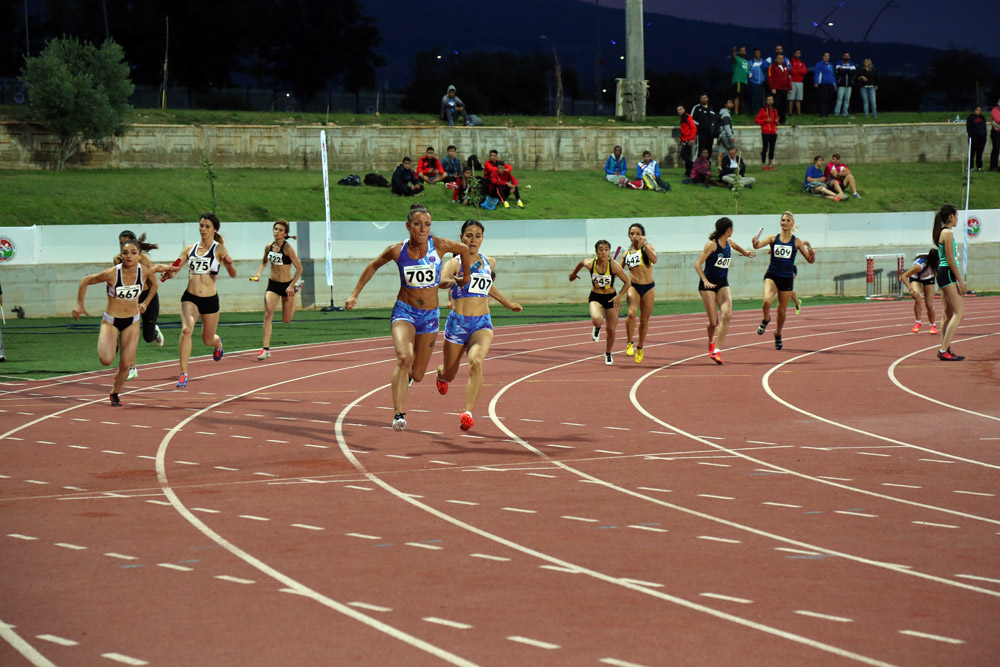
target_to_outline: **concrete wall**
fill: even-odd
[[[497,149],[503,159],[522,169],[598,169],[615,144],[621,144],[630,163],[635,164],[647,148],[664,167],[679,165],[677,125],[662,127],[628,127],[609,119],[607,127],[425,127],[217,126],[133,125],[126,136],[98,144],[90,143],[67,163],[69,168],[202,168],[202,157],[207,157],[220,169],[240,167],[306,169],[320,169],[319,132],[326,128],[331,171],[359,173],[375,170],[386,172],[396,167],[403,155],[418,156],[431,144],[442,154],[448,144],[455,144],[463,157],[475,152],[484,159],[490,149]],[[964,154],[967,139],[963,123],[920,123],[914,124],[805,126],[780,128],[775,163],[805,165],[817,154],[841,153],[846,163],[933,161],[959,160]],[[45,169],[58,140],[31,124],[0,122],[0,169]],[[738,125],[734,132],[745,154],[759,153],[760,133],[757,125]]]

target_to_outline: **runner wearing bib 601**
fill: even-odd
[[[731,258],[731,250],[734,249],[745,257],[755,257],[756,253],[746,251],[731,239],[733,231],[733,221],[726,216],[717,220],[715,227],[695,264],[695,269],[699,277],[698,289],[703,301],[709,321],[707,325],[709,356],[717,364],[723,364],[721,353],[730,323],[732,306],[731,292],[728,281],[728,274]]]
[[[800,251],[809,264],[815,262],[815,252],[808,242],[794,236],[797,229],[792,212],[786,211],[780,216],[781,232],[760,240],[760,233],[753,238],[754,250],[769,245],[771,249],[771,261],[764,278],[763,318],[757,330],[758,335],[763,335],[770,320],[770,309],[776,295],[778,299],[777,323],[774,336],[776,349],[782,349],[782,332],[788,303],[794,290],[795,258]]]

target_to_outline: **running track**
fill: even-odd
[[[958,365],[935,360],[937,336],[910,334],[910,303],[815,307],[789,317],[783,352],[755,332],[759,311],[735,313],[722,368],[707,360],[702,314],[653,318],[642,366],[617,353],[615,367],[606,367],[585,321],[498,329],[473,431],[460,432],[465,370],[442,398],[430,375],[408,395],[408,431],[393,433],[387,383],[394,360],[388,338],[280,348],[266,364],[247,352],[194,360],[187,390],[174,390],[177,368],[171,364],[142,366],[118,410],[107,406],[108,371],[2,388],[0,420],[0,664],[175,665],[179,664],[558,665],[996,665],[1000,644],[1000,298],[967,299],[968,314],[954,347],[969,358]]]

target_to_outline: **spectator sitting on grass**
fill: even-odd
[[[702,148],[692,167],[691,177],[682,181],[686,184],[702,184],[705,188],[709,188],[709,181],[711,174],[711,163],[709,157],[709,148]]]
[[[728,150],[727,155],[722,158],[722,162],[720,166],[720,181],[729,186],[731,190],[735,189],[738,183],[739,187],[752,188],[755,182],[755,177],[746,177],[746,165],[742,158],[738,155],[735,143]]]
[[[462,120],[467,127],[471,125],[463,100],[457,97],[457,90],[454,85],[449,85],[446,95],[442,98],[440,115],[443,120],[447,120],[450,126],[454,126],[454,122],[457,116]]]
[[[496,171],[499,162],[497,149],[491,149],[488,155],[488,160],[483,165],[483,177],[487,182],[491,182],[491,173]]]
[[[612,155],[609,155],[605,163],[606,180],[617,185],[619,184],[622,178],[627,178],[627,162],[622,154],[622,146],[615,146]]]
[[[498,161],[496,170],[490,174],[491,194],[501,200],[505,209],[510,207],[509,200],[513,194],[516,204],[520,208],[525,208],[519,194],[518,182],[511,172],[512,166],[500,161]]]
[[[429,146],[426,150],[426,154],[418,160],[416,173],[419,180],[429,184],[435,184],[443,181],[446,176],[443,165],[435,156],[435,149]]]
[[[473,166],[466,162],[463,167],[463,172],[456,181],[456,188],[453,194],[453,201],[465,205],[479,206],[485,198],[483,185],[481,178],[475,175]]]
[[[828,182],[821,165],[823,160],[822,156],[818,155],[814,157],[814,163],[806,170],[803,192],[805,192],[839,201],[846,199],[837,179],[832,179]]]
[[[862,199],[856,187],[856,182],[853,174],[846,164],[841,162],[841,156],[837,153],[833,153],[831,162],[827,164],[824,170],[824,176],[827,181],[828,185],[832,185],[834,181],[839,187],[840,191],[846,193],[846,188],[851,188],[853,197],[857,199]]]
[[[644,151],[642,160],[637,164],[636,179],[642,181],[645,189],[650,189],[655,191],[668,192],[671,190],[670,184],[662,180],[659,167],[657,162],[651,158],[651,151]]]
[[[393,173],[391,180],[391,191],[397,195],[406,196],[412,196],[417,195],[423,191],[424,187],[418,180],[415,173],[411,170],[411,159],[408,157],[404,157]]]
[[[447,154],[441,161],[445,175],[444,182],[454,182],[461,177],[463,170],[463,164],[457,155],[457,148],[453,145],[449,145],[447,149]]]

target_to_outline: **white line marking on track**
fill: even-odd
[[[883,486],[902,488],[916,489],[920,489],[923,487],[916,485],[912,485],[897,483],[882,483]]]
[[[217,514],[221,512],[218,510],[206,508],[191,508],[192,511],[203,512],[201,513]]]
[[[548,564],[539,565],[539,569],[545,569],[562,573],[573,574],[579,574],[579,570],[575,568],[571,567],[558,565]]]
[[[803,506],[797,505],[793,504],[783,503],[769,501],[765,501],[761,504],[780,507],[795,508],[799,509]]]
[[[749,604],[753,603],[753,600],[720,594],[705,592],[699,594],[700,596],[715,599],[743,604]]]
[[[368,491],[373,491],[374,489],[373,488],[355,485],[344,485],[343,489],[344,488],[348,488],[357,490]]]
[[[257,521],[265,522],[270,520],[269,518],[261,517],[253,515],[237,515],[241,518]]]
[[[456,465],[455,463],[451,462],[436,460],[430,460],[427,462],[441,465],[452,466]]]
[[[75,646],[79,645],[79,642],[54,635],[48,634],[36,635],[36,638],[41,640],[46,641],[63,646]]]
[[[891,457],[891,455],[882,453],[868,452],[860,451],[862,452],[857,452],[857,454],[862,455],[882,457]]]
[[[506,511],[531,514],[535,514],[538,512],[534,510],[506,507],[502,508],[502,510]]]
[[[787,547],[775,547],[775,550],[803,555],[814,556],[819,556],[824,554],[816,552],[810,551]]]
[[[849,618],[830,615],[804,610],[796,610],[795,613],[801,615],[824,620],[846,623],[853,622],[853,619]]]
[[[995,494],[991,493],[979,492],[959,490],[952,491],[957,494],[961,494],[978,496],[989,497],[995,497]]]
[[[255,472],[252,474],[257,476],[274,477],[278,477],[278,475],[273,473],[263,472]]]
[[[199,465],[198,463],[194,462],[184,461],[178,460],[173,462],[173,463],[183,465],[189,465],[194,466]]]
[[[8,534],[8,537],[29,541],[38,540],[39,538],[16,533],[11,533],[13,534]]]
[[[861,517],[872,518],[876,518],[879,516],[873,514],[863,513],[858,511],[842,510],[835,510],[834,513],[845,515],[857,516]]]
[[[614,455],[622,455],[623,453],[624,452],[608,450],[597,449],[593,450],[597,453],[609,454]]]
[[[660,528],[654,526],[638,525],[628,525],[627,527],[635,529],[648,531],[653,532],[668,532],[668,530]]]
[[[193,571],[193,568],[188,567],[174,564],[172,563],[158,563],[157,566],[178,571],[188,572]]]
[[[639,490],[662,493],[671,493],[671,490],[662,489],[653,487],[638,487]]]
[[[1000,579],[991,578],[974,575],[962,574],[956,574],[955,577],[973,580],[982,581],[990,583],[1000,584]]]
[[[356,601],[347,603],[349,606],[376,612],[388,612],[392,611],[392,608],[361,602]]]
[[[127,555],[114,552],[109,552],[102,554],[105,556],[118,559],[125,560],[138,560],[137,557]]]
[[[741,540],[737,540],[733,539],[717,537],[713,536],[706,536],[697,536],[697,539],[701,539],[711,541],[715,541],[724,543],[737,544],[741,543]]]
[[[431,550],[441,550],[444,548],[442,546],[417,542],[406,542],[405,545],[420,548]]]
[[[631,429],[626,427],[608,426],[604,426],[604,428],[609,430],[626,431],[630,431]]]
[[[36,480],[29,479],[24,482],[39,485],[46,485],[50,484],[48,482]]]
[[[910,630],[900,630],[899,634],[928,639],[944,643],[953,644],[964,644],[965,640],[956,639],[933,634]]]
[[[474,627],[473,625],[436,617],[423,617],[423,621],[457,629],[470,629]]]
[[[650,582],[642,580],[626,578],[623,578],[619,580],[625,584],[634,585],[649,588],[661,588],[665,586],[660,583]]]
[[[712,499],[729,500],[734,500],[737,498],[731,497],[723,496],[708,494],[696,494],[700,497]]]
[[[329,447],[327,446],[308,443],[304,444],[305,447],[315,448],[328,449]]]
[[[936,523],[932,522],[918,521],[912,521],[913,524],[919,525],[923,525],[931,527],[936,527],[952,529],[958,529],[960,526],[955,525]]]
[[[170,506],[170,503],[168,501],[156,500],[148,500],[145,502],[152,504],[160,505],[165,506]]]
[[[104,657],[111,660],[135,667],[139,667],[150,664],[148,662],[137,658],[114,652],[100,654]]]
[[[402,459],[409,459],[412,457],[404,455],[389,454],[384,455],[387,457]]]
[[[565,515],[560,518],[570,520],[583,522],[598,523],[600,520],[590,518],[578,517],[569,515]]]
[[[381,540],[382,538],[378,536],[368,535],[367,534],[355,533],[345,533],[345,535],[362,539],[373,540]]]
[[[850,478],[831,477],[831,476],[817,475],[818,478],[836,481],[850,482],[854,480]]]
[[[56,546],[72,550],[86,550],[88,547],[67,543],[55,543],[55,547]]]
[[[952,464],[956,462],[954,461],[935,459],[922,458],[918,461],[928,462],[948,464]]]
[[[466,505],[471,506],[477,506],[480,504],[476,502],[457,500],[446,500],[446,502],[454,504]]]
[[[214,466],[214,469],[222,470],[227,471],[238,471],[238,469],[229,467],[219,466]]]
[[[583,427],[587,426],[585,424],[573,423],[567,423],[565,422],[560,424],[563,425],[578,427]]]
[[[510,641],[528,645],[548,650],[558,649],[560,646],[556,644],[515,635],[506,637]]]
[[[230,436],[231,438],[242,439],[252,439],[251,436],[247,436],[243,435],[234,434]]]
[[[572,446],[556,444],[545,444],[547,445],[542,445],[544,446],[557,448],[568,449],[573,449],[574,447]]]
[[[609,657],[605,657],[600,659],[598,662],[616,667],[647,667],[639,663],[635,663]]]
[[[747,443],[753,444],[770,445],[776,445],[777,443],[762,441],[751,440],[747,440]]]
[[[542,473],[535,473],[531,472],[526,474],[529,476],[534,476],[544,478],[549,478],[554,479],[558,477],[555,475],[546,474]]]
[[[504,562],[508,562],[512,560],[512,559],[505,557],[490,555],[488,554],[474,553],[469,556],[488,560]]]
[[[235,577],[228,575],[216,575],[214,578],[225,581],[242,584],[254,584],[257,583],[253,580],[243,578]]]
[[[74,445],[68,445],[69,449],[70,448],[85,450],[89,449],[89,447],[88,446]]]
[[[316,531],[320,531],[325,530],[325,528],[306,524],[296,523],[291,524],[291,526],[308,530]]]

